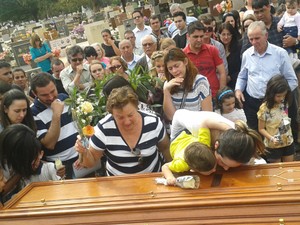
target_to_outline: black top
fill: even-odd
[[[187,41],[187,32],[181,35],[179,33],[173,38],[174,42],[175,40],[176,46],[177,47],[182,49],[186,47]]]
[[[112,46],[105,45],[103,42],[101,45],[105,52],[105,56],[108,57],[110,57],[117,56],[117,55],[114,51],[112,47]],[[115,45],[119,48],[119,42],[117,41],[115,41]]]
[[[230,54],[227,56],[228,68],[228,73],[231,78],[230,82],[226,85],[229,87],[234,90],[235,90],[235,86],[237,79],[237,77],[240,71],[241,67],[241,59],[240,54],[241,48],[241,44],[239,41],[239,44],[234,47],[234,48],[230,50]]]

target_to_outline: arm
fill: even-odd
[[[226,86],[227,82],[227,77],[225,67],[223,63],[219,65],[216,68],[218,72],[219,76],[220,75],[219,79],[220,85],[220,89],[221,89]]]
[[[172,87],[181,85],[182,81],[183,83],[184,78],[176,77],[178,78],[174,78],[169,81],[167,81],[164,83],[163,92],[164,90],[163,108],[165,114],[167,118],[167,119],[172,120],[173,118],[173,116],[176,110],[175,105],[174,107],[170,92],[172,88]]]
[[[115,43],[115,41],[113,41],[111,47],[112,45],[112,47],[114,51],[117,56],[121,56],[121,53],[118,47]]]
[[[298,86],[298,80],[294,70],[291,63],[290,64],[289,57],[286,51],[283,51],[280,58],[281,58],[281,62],[280,73],[284,76],[288,83],[291,89],[291,91],[295,90]]]
[[[210,95],[208,96],[204,99],[201,101],[201,107],[202,111],[213,111],[212,100],[212,96]]]
[[[41,142],[47,149],[54,150],[56,144],[60,135],[61,123],[61,115],[63,111],[64,107],[64,103],[56,100],[52,102],[51,107],[51,108],[53,112],[51,123],[49,128],[46,134],[41,140]]]
[[[258,121],[258,130],[260,134],[264,136],[264,137],[272,142],[273,142],[274,146],[276,144],[278,144],[278,143],[277,139],[270,135],[265,128],[265,121],[264,121],[260,119]]]
[[[35,58],[34,61],[36,63],[41,62],[48,58],[52,57],[54,55],[50,52],[48,53],[45,54],[45,55]]]
[[[163,154],[164,158],[167,161],[165,162],[170,162],[172,159],[170,153],[170,148],[169,150],[170,145],[170,141],[168,135],[165,134],[165,136],[162,141],[161,140],[158,144],[158,150]]]
[[[243,54],[242,62],[241,66],[241,70],[238,75],[236,84],[235,89],[235,95],[238,100],[240,105],[242,106],[244,101],[245,101],[244,97],[243,92],[245,89],[247,84],[248,76],[248,70],[246,66],[246,54]]]
[[[175,185],[176,179],[169,167],[170,163],[171,162],[167,163],[162,166],[162,170],[163,174],[167,181],[168,185]]]
[[[89,148],[87,149],[83,146],[81,142],[81,139],[78,135],[78,137],[75,144],[75,148],[78,153],[82,154],[82,160],[81,165],[89,168],[94,166],[100,159],[103,155],[103,151],[99,151],[94,149],[93,147],[89,146]]]

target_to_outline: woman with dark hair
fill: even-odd
[[[2,170],[5,175],[9,174],[9,177],[4,177],[7,179],[11,178],[15,176],[20,176],[16,183],[19,183],[21,189],[32,182],[55,180],[59,180],[61,178],[55,174],[57,173],[54,163],[44,162],[40,161],[43,155],[42,147],[40,141],[36,137],[36,133],[28,127],[22,124],[13,124],[6,128],[0,135],[0,154],[1,164],[0,168],[4,168]],[[4,199],[0,199],[4,202],[12,195],[8,195]],[[18,189],[13,191],[19,191]]]
[[[219,30],[219,37],[220,41],[224,46],[228,63],[228,72],[229,80],[227,84],[230,88],[234,90],[238,74],[240,72],[241,64],[240,52],[241,50],[241,44],[238,39],[236,32],[230,23],[224,23],[220,25]]]
[[[90,63],[98,57],[98,55],[94,47],[90,46],[86,46],[84,49],[84,53],[86,61],[85,64],[92,64]]]
[[[243,37],[242,36],[239,30],[240,28],[240,22],[239,18],[235,17],[237,16],[235,15],[231,12],[223,14],[222,23],[229,23],[231,24],[233,28],[235,33],[237,33],[234,35],[238,38],[236,39],[239,40]]]
[[[119,49],[119,42],[114,40],[109,29],[103,29],[101,33],[104,43],[101,44],[101,46],[104,50],[105,51],[105,55],[106,57],[119,56],[121,55],[121,53]]]
[[[227,170],[231,167],[237,167],[243,164],[265,164],[265,161],[261,157],[265,152],[265,147],[260,134],[256,131],[248,128],[247,124],[239,120],[234,123],[233,122],[214,112],[196,111],[191,111],[183,109],[176,111],[172,122],[171,135],[171,141],[184,130],[188,131],[193,137],[201,137],[201,125],[204,121],[209,120],[218,121],[220,125],[210,129],[210,136],[211,146],[216,158],[217,164],[225,170]]]
[[[108,69],[113,73],[123,77],[123,78],[128,79],[128,75],[127,73],[128,67],[126,62],[119,56],[115,56],[110,58],[110,65]]]
[[[33,130],[34,131],[36,131],[36,126],[30,107],[30,103],[26,95],[21,91],[17,89],[12,89],[4,94],[3,97],[1,104],[0,117],[0,123],[3,130],[7,127],[12,124],[16,124],[21,123],[27,126]]]
[[[43,43],[38,35],[34,33],[35,34],[32,34],[30,41],[30,45],[32,46],[30,49],[30,53],[35,63],[37,63],[38,67],[41,67],[41,69],[43,72],[47,72],[51,74],[52,74],[51,69],[51,58],[53,55],[50,48],[49,47],[46,43]]]
[[[169,50],[166,54],[164,58],[165,74],[167,80],[164,84],[164,95],[163,106],[164,112],[168,120],[172,120],[174,114],[177,109],[183,108],[195,111],[212,111],[212,99],[210,87],[207,78],[199,74],[197,69],[181,49],[175,48]]]

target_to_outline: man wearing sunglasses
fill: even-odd
[[[216,47],[219,51],[219,55],[221,59],[222,58],[225,68],[226,74],[228,74],[228,64],[226,56],[225,48],[224,48],[223,44],[213,38],[214,33],[213,22],[213,18],[211,14],[210,13],[206,13],[199,16],[199,19],[200,21],[204,26],[206,28],[205,33],[203,40],[203,43],[212,45]]]
[[[63,70],[62,70],[60,75],[64,88],[69,94],[72,93],[73,89],[76,88],[80,91],[86,90],[88,88],[92,85],[92,79],[90,74],[88,65],[87,64],[83,64],[84,56],[84,52],[83,50],[80,46],[77,45],[73,46],[67,51],[67,55],[68,61],[71,64]]]
[[[138,10],[134,10],[136,11],[133,11],[132,16],[134,23],[136,26],[134,30],[133,28],[134,35],[135,33],[136,41],[136,45],[138,48],[141,47],[141,40],[144,36],[152,33],[152,30],[150,26],[145,25],[144,20],[144,16],[142,12]]]

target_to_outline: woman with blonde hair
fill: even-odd
[[[30,49],[30,53],[34,62],[37,63],[38,67],[40,67],[43,72],[47,72],[52,74],[51,67],[51,58],[53,55],[49,46],[45,43],[43,43],[38,35],[34,33],[35,34],[32,34],[30,41],[30,45],[32,46]]]
[[[165,51],[163,52],[168,52],[170,49],[175,48],[176,48],[176,44],[174,40],[171,38],[163,38],[165,39],[161,39],[159,44],[160,46],[160,50]]]
[[[164,66],[164,52],[162,51],[156,51],[152,54],[151,58],[151,62],[153,67],[152,66],[151,74],[156,77],[158,77],[161,81],[165,81],[166,80]]]
[[[97,59],[98,60],[104,64],[105,65],[103,65],[105,69],[109,64],[109,58],[107,57],[105,57],[105,53],[103,48],[102,48],[100,43],[94,43],[90,46],[94,47],[97,53],[98,54]]]

